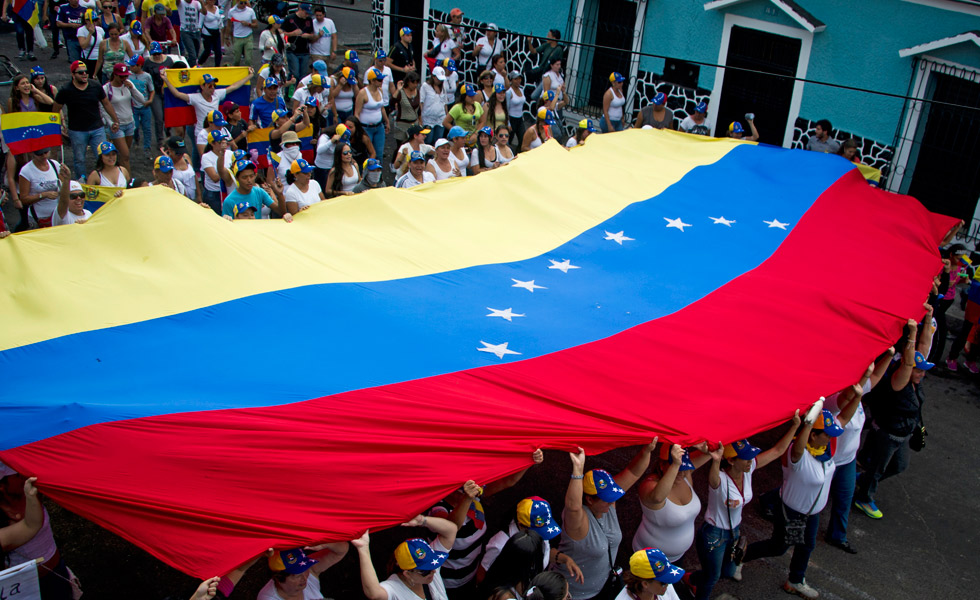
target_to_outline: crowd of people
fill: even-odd
[[[449,23],[439,25],[424,56],[426,79],[410,51],[414,32],[404,26],[390,51],[379,50],[363,62],[354,49],[339,53],[337,28],[321,6],[302,5],[289,17],[270,16],[257,41],[264,66],[251,69],[258,19],[246,0],[219,5],[212,0],[147,0],[142,3],[68,0],[54,14],[54,55],[62,33],[72,79],[58,90],[39,66],[14,80],[6,111],[63,111],[73,154],[72,168],[53,159],[50,148],[4,158],[9,199],[21,209],[22,229],[82,223],[89,217],[82,183],[118,189],[162,185],[231,220],[281,217],[285,220],[317,203],[385,186],[385,173],[398,189],[498,169],[553,137],[569,148],[586,143],[590,135],[621,130],[627,126],[622,73],[609,74],[600,120],[582,119],[567,131],[563,114],[568,104],[559,31],[553,29],[538,47],[528,42],[538,65],[524,71],[511,69],[494,25],[469,49],[461,43],[461,10],[451,11]],[[193,598],[228,596],[247,569],[264,557],[273,575],[258,598],[321,598],[319,575],[355,548],[364,595],[371,600],[568,600],[708,599],[721,577],[741,581],[745,563],[794,550],[784,590],[808,599],[819,595],[805,578],[822,510],[831,506],[825,542],[846,553],[858,552],[847,536],[851,508],[875,520],[884,516],[877,504],[879,482],[903,472],[922,434],[923,376],[943,354],[947,329],[945,313],[956,297],[957,285],[977,285],[967,247],[955,244],[943,248],[944,263],[921,322],[910,320],[901,340],[872,362],[856,382],[795,416],[776,444],[763,450],[745,439],[726,444],[711,440],[689,448],[653,440],[619,473],[587,468],[584,450],[570,454],[572,471],[559,520],[546,500],[534,495],[519,501],[505,530],[490,532],[482,515],[482,501],[517,482],[524,472],[482,488],[471,480],[429,512],[404,524],[426,531],[396,547],[383,582],[371,559],[369,533],[351,541],[267,552],[228,574],[202,582]],[[26,479],[0,463],[0,544],[8,564],[44,555],[41,581],[44,600],[69,598],[75,580],[57,549],[34,479]],[[744,507],[754,498],[753,473],[777,461],[782,469],[782,486],[761,496],[759,503],[775,524],[770,539],[750,540],[740,528]],[[167,69],[222,61],[227,50],[233,63],[249,66],[248,76],[219,89],[215,78],[205,73],[194,92],[180,91],[164,76]],[[633,127],[668,129],[711,135],[704,101],[678,124],[660,92],[637,114]],[[978,316],[968,317],[945,362],[977,374]],[[831,123],[820,120],[807,148],[857,160],[857,143],[833,141]],[[194,108],[194,127],[167,128],[163,118],[163,90]],[[621,530],[615,502],[636,486],[643,518],[633,533]],[[754,114],[727,126],[730,137],[758,140]],[[268,128],[269,155],[261,157],[248,150],[249,133]],[[152,160],[152,181],[133,177],[134,149]],[[246,84],[254,89],[247,116],[227,95]],[[692,474],[707,469],[708,493],[703,499],[694,490]],[[21,27],[23,58],[33,58],[33,29]],[[632,533],[629,564],[615,563],[625,533]],[[301,133],[312,130],[313,161],[303,159]],[[700,569],[686,572],[678,564],[694,547]],[[86,149],[94,152],[94,170],[87,169]],[[463,59],[475,65],[472,73],[460,73]]]

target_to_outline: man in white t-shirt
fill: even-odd
[[[345,542],[323,544],[309,548],[316,551],[308,556],[301,548],[274,552],[268,559],[269,566],[273,573],[272,577],[257,595],[257,600],[280,600],[284,598],[301,598],[305,600],[318,600],[323,598],[320,588],[319,575],[344,557],[350,546]]]
[[[179,16],[180,30],[180,49],[190,67],[196,67],[198,57],[201,52],[201,22],[202,4],[197,0],[179,0],[177,10]]]
[[[711,126],[707,119],[707,103],[703,101],[697,104],[694,112],[683,120],[678,127],[680,131],[697,135],[711,136]]]
[[[173,96],[193,107],[195,111],[195,119],[194,132],[195,140],[202,129],[205,116],[213,111],[217,111],[222,101],[226,98],[227,94],[236,90],[249,81],[254,74],[253,68],[249,67],[248,76],[222,89],[216,89],[218,79],[209,73],[205,73],[200,80],[200,93],[183,93],[175,87],[168,77],[163,78],[169,90]]]
[[[408,171],[396,181],[395,187],[398,188],[408,189],[426,183],[435,182],[435,176],[431,173],[425,170],[426,158],[422,152],[417,151],[413,151],[410,156]]]
[[[316,98],[318,107],[322,115],[329,112],[328,100],[329,98],[329,79],[320,75],[318,72],[308,76],[307,84],[303,87],[299,87],[295,91],[292,98],[292,109],[295,110],[296,108],[305,104],[307,99],[311,97]]]
[[[311,60],[331,60],[335,58],[338,45],[338,40],[337,29],[334,21],[325,16],[325,8],[321,5],[316,5],[313,10],[313,32],[319,36],[315,41],[311,42],[310,47],[310,52]]]
[[[224,34],[225,46],[232,46],[231,63],[238,66],[243,64],[249,66],[253,64],[253,32],[259,24],[255,11],[247,4],[247,0],[239,0],[237,4],[227,12],[228,19]]]

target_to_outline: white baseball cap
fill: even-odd
[[[442,66],[438,66],[433,69],[432,73],[438,80],[442,81],[446,81],[446,75],[445,70]]]

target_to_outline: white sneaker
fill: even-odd
[[[792,583],[788,581],[784,582],[783,590],[789,593],[801,596],[802,598],[815,599],[819,597],[819,593],[804,581],[800,583]]]
[[[732,577],[733,580],[738,582],[742,581],[742,565],[740,564],[735,567]]]

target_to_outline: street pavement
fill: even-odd
[[[853,557],[822,542],[826,521],[825,511],[817,548],[812,556],[807,579],[827,600],[915,600],[927,598],[966,600],[980,597],[976,544],[980,527],[980,461],[969,447],[973,428],[980,422],[980,377],[947,373],[938,368],[924,380],[927,403],[923,414],[930,433],[925,451],[913,454],[909,471],[880,485],[879,505],[885,516],[879,522],[852,512],[849,539],[860,552]],[[49,502],[55,534],[67,563],[81,578],[87,597],[95,599],[129,598],[136,593],[143,598],[187,597],[195,583],[129,543]],[[486,508],[491,528],[504,526],[519,498],[537,494],[549,500],[559,515],[570,468],[567,454],[548,450],[544,464],[533,468],[517,486],[487,501]],[[741,600],[789,597],[780,589],[789,564],[789,556],[758,561],[745,565],[742,583],[722,580],[716,588],[715,597],[726,593]],[[354,552],[322,576],[324,596],[336,598],[360,598],[360,589]],[[360,45],[370,42],[370,16],[342,10],[350,4],[329,0],[329,16],[335,20],[343,44]],[[618,503],[625,538],[617,562],[626,565],[631,537],[641,516],[635,489]],[[403,528],[372,534],[376,565],[383,567],[395,544],[412,532]],[[743,533],[752,541],[767,538],[772,526],[758,515],[757,500],[746,509]],[[618,471],[628,463],[636,449],[622,449],[589,459],[588,466]],[[264,567],[256,566],[247,574],[232,598],[252,598],[269,577]],[[59,87],[68,81],[66,59],[50,60],[50,49],[36,52],[40,63]],[[773,463],[754,477],[756,497],[779,484],[779,466]],[[149,177],[150,158],[137,151],[133,161],[136,176]],[[0,36],[0,54],[16,57],[14,35]],[[765,447],[775,442],[784,427],[752,438]],[[695,474],[696,488],[705,500],[705,472]],[[682,561],[682,566],[696,569],[697,561],[693,548]],[[369,0],[356,0],[353,8],[370,9]],[[25,73],[33,64],[13,60]],[[949,314],[958,319],[962,314],[954,307]],[[5,105],[10,87],[0,93]],[[365,494],[371,491],[352,489],[351,494]]]

